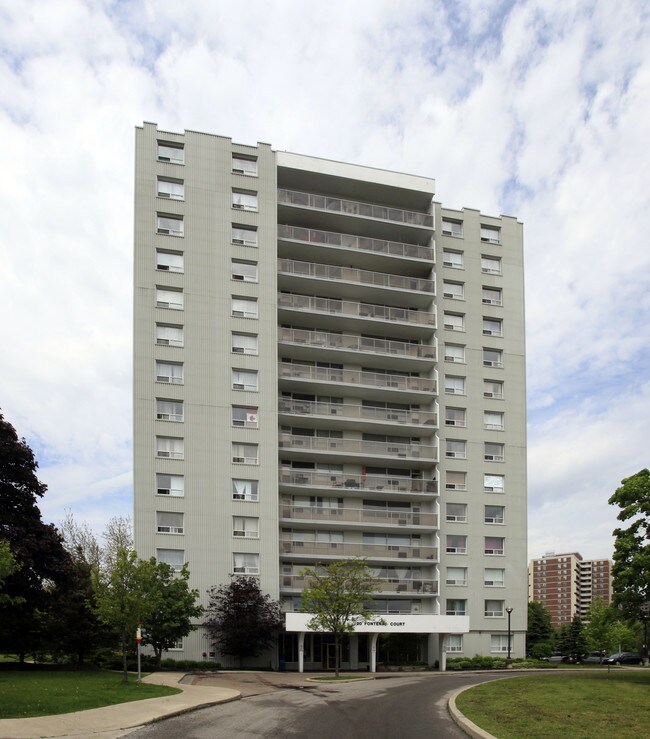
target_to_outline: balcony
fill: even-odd
[[[435,313],[428,310],[416,310],[344,300],[289,293],[279,293],[277,297],[278,309],[314,313],[320,317],[318,327],[334,329],[347,327],[356,330],[375,331],[378,324],[399,324],[403,338],[423,338],[430,335],[436,326]]]
[[[322,452],[333,458],[339,458],[343,461],[351,456],[359,456],[377,458],[385,458],[394,462],[401,460],[414,462],[421,461],[434,464],[437,460],[438,446],[413,443],[383,442],[356,439],[294,435],[284,433],[279,436],[279,447],[283,452],[314,453]]]
[[[379,593],[389,593],[400,594],[407,593],[419,596],[425,595],[437,595],[438,591],[438,583],[436,580],[408,579],[387,579],[383,578],[379,580],[379,587],[372,592]],[[283,591],[293,590],[300,591],[311,585],[310,578],[306,578],[300,575],[281,575],[280,580],[280,590]]]
[[[284,189],[278,189],[278,202],[319,210],[342,213],[412,225],[433,228],[433,216],[429,214],[405,210],[339,198]]]
[[[314,349],[323,349],[329,356],[328,360],[359,363],[362,357],[364,363],[373,366],[379,366],[386,363],[386,357],[392,361],[399,360],[404,370],[431,367],[436,363],[436,345],[415,343],[389,339],[380,339],[351,334],[335,333],[324,331],[279,327],[278,332],[278,343],[295,346],[292,355],[298,358],[314,361]]]
[[[313,246],[316,253],[328,254],[327,262],[336,259],[338,250],[354,250],[359,253],[355,256],[355,263],[361,266],[376,263],[378,257],[385,257],[395,264],[405,260],[399,271],[417,268],[412,262],[418,260],[425,262],[424,268],[429,271],[435,259],[434,249],[429,246],[341,233],[330,231],[278,224],[278,239],[287,243],[283,249],[284,256],[305,255],[305,244]],[[339,257],[349,263],[350,257],[347,251],[343,251]]]
[[[329,491],[348,492],[352,493],[356,491],[377,493],[381,497],[402,499],[406,496],[412,496],[430,499],[437,495],[438,487],[437,480],[413,478],[407,476],[365,475],[301,469],[296,470],[283,468],[279,473],[280,488],[290,488],[297,487],[311,493],[318,490]]]
[[[402,291],[399,296],[400,303],[406,301],[413,306],[425,308],[430,305],[435,292],[435,284],[433,280],[396,274],[366,270],[350,267],[280,258],[278,262],[278,283],[280,287],[299,290],[305,286],[305,280],[322,281],[329,295],[344,297],[353,293],[355,297],[373,302],[379,297],[383,297],[388,302],[394,302],[396,298],[395,291]]]
[[[334,418],[352,422],[360,421],[352,427],[363,428],[376,425],[372,422],[413,427],[416,432],[423,424],[432,427],[437,427],[437,415],[432,411],[412,410],[372,407],[355,404],[305,401],[288,398],[280,398],[278,410],[281,415],[314,417],[321,416],[325,419],[330,419]]]
[[[423,526],[437,528],[438,520],[437,514],[408,511],[400,511],[378,510],[362,508],[326,508],[317,506],[291,505],[280,503],[280,518],[304,522],[304,521],[325,522],[329,526],[338,523],[359,523],[402,528]]]
[[[281,387],[286,387],[286,383],[281,383],[284,379],[301,381],[305,390],[309,389],[318,392],[322,392],[329,387],[332,394],[340,393],[343,387],[355,386],[353,392],[356,397],[377,399],[381,397],[408,402],[421,402],[423,393],[429,400],[431,395],[437,395],[437,382],[435,378],[379,373],[348,369],[344,369],[280,362],[278,368]]]
[[[409,559],[437,561],[438,551],[436,547],[430,546],[411,546],[334,542],[294,541],[280,538],[280,554],[303,555],[312,558],[335,558],[362,557],[370,559],[409,560]]]

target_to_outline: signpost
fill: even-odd
[[[140,623],[138,623],[136,631],[137,655],[137,663],[138,677],[136,681],[141,682],[141,645],[142,639]]]

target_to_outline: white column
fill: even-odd
[[[444,648],[444,644],[443,643],[445,635],[443,634],[439,634],[439,655],[440,655],[439,659],[440,671],[446,671],[446,652]]]
[[[379,635],[378,633],[371,633],[370,636],[370,670],[372,673],[376,673],[376,657],[377,643]]]
[[[304,673],[304,646],[305,632],[299,632],[298,636],[299,666],[299,673]]]

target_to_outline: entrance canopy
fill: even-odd
[[[469,632],[469,616],[415,615],[411,614],[399,615],[379,615],[371,620],[363,621],[354,628],[354,633],[398,633],[461,634]],[[308,622],[313,618],[314,614],[306,613],[286,613],[286,622],[285,627],[287,632],[309,632],[318,630],[308,628]]]

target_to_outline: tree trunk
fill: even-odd
[[[121,641],[123,662],[123,680],[125,683],[128,682],[128,675],[127,652],[127,648],[126,639],[123,634]]]
[[[161,669],[162,651],[162,647],[157,649],[155,645],[154,647],[155,661],[155,667],[156,671],[160,671]]]
[[[338,677],[339,675],[339,659],[340,655],[339,650],[339,634],[335,632],[335,676]]]

